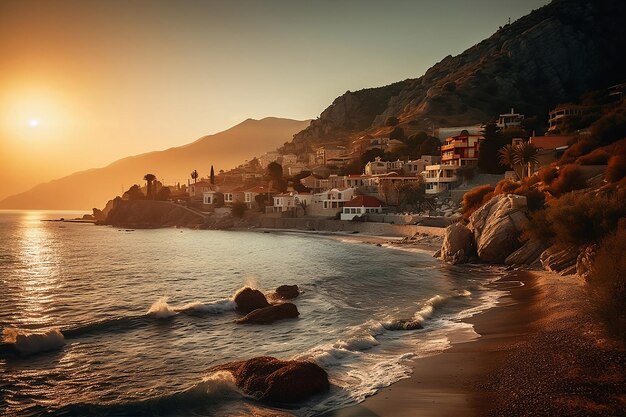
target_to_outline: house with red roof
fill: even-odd
[[[538,168],[549,164],[558,160],[569,146],[569,144],[575,142],[576,136],[572,135],[550,135],[548,136],[531,136],[529,142],[533,144],[538,150],[537,158],[538,162]]]
[[[351,220],[358,216],[373,213],[381,213],[383,210],[383,202],[377,198],[371,196],[361,195],[356,197],[344,204],[343,209],[340,216],[341,220]]]

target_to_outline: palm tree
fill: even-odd
[[[147,174],[142,178],[146,181],[147,185],[146,184],[147,192],[147,199],[152,199],[152,183],[156,180],[156,176],[152,174]]]
[[[194,169],[191,173],[190,175],[194,182],[195,183],[196,183],[198,176],[199,176],[197,170]]]
[[[538,155],[538,150],[533,143],[524,142],[520,144],[515,147],[515,153],[513,159],[515,163],[525,167],[527,170],[527,175],[529,178],[532,174],[533,165],[538,164],[537,153]]]
[[[514,171],[518,179],[522,178],[523,174],[520,169],[520,167],[516,161],[517,150],[515,145],[509,144],[499,149],[498,153],[499,163],[504,166],[510,166]]]

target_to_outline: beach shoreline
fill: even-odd
[[[480,337],[474,340],[450,335],[451,347],[436,355],[417,359],[412,364],[413,375],[379,391],[360,404],[326,413],[324,417],[482,416],[563,415],[626,415],[626,378],[623,371],[626,357],[623,347],[606,336],[602,327],[590,314],[579,278],[575,276],[562,277],[546,271],[513,271],[493,284],[496,289],[504,289],[509,293],[500,299],[497,306],[462,321],[472,324]],[[581,351],[581,346],[589,346]]]

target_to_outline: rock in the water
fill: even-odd
[[[539,257],[543,251],[547,248],[546,244],[540,240],[530,239],[524,243],[524,245],[512,253],[505,259],[504,263],[507,265],[530,265],[534,263]]]
[[[270,305],[267,300],[265,296],[261,291],[252,289],[248,287],[245,287],[236,293],[234,300],[237,306],[237,311],[247,314],[257,309],[268,307]]]
[[[560,247],[555,245],[547,249],[541,254],[540,258],[542,266],[548,271],[559,272],[565,271],[565,275],[576,272],[575,267],[572,271],[571,267],[576,265],[579,252],[578,248],[575,246]]]
[[[581,250],[577,258],[576,267],[576,273],[581,277],[586,280],[588,279],[590,275],[593,271],[593,261],[596,254],[597,249],[597,245],[590,245]]]
[[[473,232],[479,259],[485,262],[496,263],[503,263],[507,257],[521,246],[520,237],[524,227],[528,221],[526,213],[527,206],[526,197],[510,194],[508,195],[497,195],[471,215],[469,227]]]
[[[466,261],[468,256],[473,252],[473,236],[471,230],[461,223],[454,223],[446,228],[445,235],[441,251],[441,257],[445,262],[460,263]]]
[[[389,330],[409,330],[422,329],[423,327],[420,321],[415,319],[401,319],[385,325],[385,328]]]
[[[277,304],[255,310],[249,313],[244,317],[238,320],[237,323],[269,324],[282,319],[295,318],[299,316],[299,312],[294,304],[290,303],[284,303],[280,304]]]
[[[254,397],[258,400],[273,403],[296,403],[304,401],[313,395],[328,391],[330,386],[327,373],[320,367],[313,363],[305,361],[285,361],[265,356],[253,358],[247,361],[235,362],[216,367],[213,371],[228,371],[232,373],[237,387],[246,394]]]
[[[283,299],[291,299],[296,298],[300,294],[299,289],[297,285],[282,285],[277,288],[275,292],[277,296]]]

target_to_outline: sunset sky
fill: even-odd
[[[300,119],[314,118],[344,91],[378,86],[420,75],[447,55],[455,55],[495,32],[510,17],[514,20],[547,3],[543,0],[463,1],[136,1],[53,1],[1,0],[0,9],[0,199],[40,183],[79,170],[101,166],[128,155],[186,144],[201,136],[223,130],[247,118],[273,116]]]

